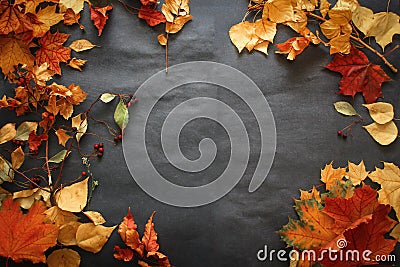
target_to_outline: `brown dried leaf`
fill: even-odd
[[[103,217],[101,213],[94,211],[84,211],[86,212],[82,212],[95,224],[93,225],[100,225],[105,223],[106,221]]]
[[[14,150],[11,154],[11,158],[12,166],[14,169],[19,169],[23,163],[25,158],[24,157],[24,153],[21,147],[19,146],[18,148]]]
[[[66,211],[75,212],[81,212],[87,204],[88,188],[88,177],[86,179],[80,182],[65,187],[58,191],[55,195],[55,199],[57,204],[59,208]]]
[[[60,228],[59,234],[58,235],[58,239],[57,239],[59,243],[65,246],[72,246],[77,245],[76,237],[76,233],[79,227],[82,223],[75,221],[73,221],[62,225]]]
[[[103,247],[116,227],[117,226],[110,227],[106,227],[101,225],[97,225],[97,226],[92,223],[87,223],[79,226],[76,235],[77,245],[81,248],[87,251],[94,253],[98,253]]]
[[[75,251],[70,249],[64,248],[65,249],[61,249],[53,251],[47,258],[47,265],[50,267],[78,267],[80,266],[81,258],[78,252]]]
[[[7,123],[1,128],[0,129],[0,144],[6,143],[7,142],[15,138],[16,134],[15,123]]]
[[[83,39],[79,39],[81,40],[77,40],[73,41],[69,47],[76,52],[80,52],[82,51],[89,50],[95,47],[99,47],[99,46],[92,44],[89,40]]]
[[[78,59],[74,57],[74,58],[71,59],[67,65],[71,67],[80,71],[82,71],[82,67],[84,66],[87,61],[87,60]]]

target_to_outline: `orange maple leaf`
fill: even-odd
[[[15,71],[16,67],[20,64],[25,64],[28,66],[33,66],[34,58],[31,53],[29,49],[29,45],[26,44],[22,41],[13,37],[4,36],[0,36],[0,66],[4,75],[6,76]]]
[[[43,213],[46,209],[44,204],[41,202],[36,202],[25,216],[21,211],[18,203],[13,201],[12,198],[8,198],[3,201],[0,213],[0,256],[10,258],[16,262],[20,262],[24,260],[28,260],[34,263],[46,262],[45,251],[56,244],[58,233],[58,226],[43,223],[44,214]]]
[[[67,40],[70,35],[57,32],[53,34],[48,32],[40,39],[39,43],[41,47],[37,52],[36,57],[36,62],[39,66],[46,62],[49,64],[49,69],[54,70],[56,74],[61,74],[60,62],[66,62],[70,59],[71,49],[62,45]]]
[[[94,9],[90,3],[90,7],[91,19],[98,30],[98,36],[100,36],[108,19],[108,16],[107,11],[109,11],[113,9],[113,7],[112,6],[98,7],[94,7]]]
[[[18,34],[30,31],[33,31],[33,26],[31,22],[27,18],[24,13],[19,10],[23,9],[18,5],[10,5],[6,1],[2,2],[3,8],[0,17],[0,34],[6,35],[12,32]],[[6,2],[8,5],[5,5]]]

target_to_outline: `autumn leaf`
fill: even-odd
[[[58,207],[64,211],[77,212],[81,212],[87,204],[88,188],[88,182],[89,178],[86,178],[85,180],[75,183],[69,186],[64,187],[58,191],[55,195],[55,199]]]
[[[357,165],[349,161],[348,164],[348,170],[346,174],[346,178],[350,179],[353,185],[358,185],[367,178],[367,177],[369,173],[370,172],[366,171],[365,165],[363,160]]]
[[[336,54],[331,62],[325,67],[330,70],[341,73],[343,77],[340,82],[340,89],[339,94],[350,96],[354,97],[356,93],[360,92],[362,93],[367,104],[375,102],[378,98],[382,96],[382,92],[381,87],[383,82],[389,81],[390,77],[382,70],[380,66],[370,63],[365,54],[356,48],[352,47],[349,55],[344,55]]]
[[[13,195],[13,199],[17,201],[22,209],[30,209],[35,202],[36,201],[42,200],[47,204],[45,205],[50,206],[50,193],[48,189],[49,188],[40,189],[42,188],[32,188],[34,189],[30,189],[14,192]]]
[[[56,11],[57,5],[52,5],[54,6],[48,6],[44,8],[39,10],[36,14],[37,18],[40,22],[43,22],[40,24],[33,24],[33,33],[34,37],[41,37],[45,35],[50,29],[51,26],[55,25],[61,21],[62,21],[64,17],[63,14],[57,13]]]
[[[56,154],[49,159],[49,163],[60,163],[72,152],[70,151],[69,151],[65,149],[61,151]]]
[[[82,114],[78,114],[72,118],[72,127],[77,129],[76,140],[79,142],[82,136],[86,133],[88,125],[87,119],[86,117],[82,118]]]
[[[335,108],[337,112],[346,116],[354,116],[358,114],[354,108],[351,104],[345,101],[334,102],[334,108]]]
[[[165,17],[160,11],[155,9],[148,5],[142,5],[139,11],[138,16],[139,18],[144,19],[149,26],[155,26],[161,23],[165,23],[166,21]]]
[[[98,46],[93,44],[88,40],[84,39],[80,39],[72,42],[69,47],[76,52],[80,52],[84,51],[89,50],[95,47],[99,47]]]
[[[76,234],[77,231],[79,227],[82,223],[77,221],[71,221],[73,222],[66,223],[61,226],[60,229],[57,240],[61,244],[65,246],[73,246],[77,245]]]
[[[115,94],[105,93],[104,93],[100,96],[100,100],[104,103],[108,103],[112,101],[116,96]]]
[[[68,63],[67,65],[71,67],[80,71],[82,71],[82,67],[84,66],[87,61],[87,60],[78,59],[76,58],[72,58]]]
[[[114,246],[114,253],[113,255],[115,259],[120,260],[127,262],[131,261],[133,258],[134,254],[132,250],[128,248],[126,249],[121,248],[118,246]]]
[[[92,253],[96,253],[100,252],[103,247],[116,227],[117,226],[111,227],[107,227],[100,225],[95,225],[92,223],[86,223],[79,226],[76,233],[76,237],[77,245],[81,248]]]
[[[315,188],[317,187],[313,186],[312,190],[307,191],[301,190],[300,189],[301,197],[300,195],[300,200],[310,200],[314,198],[318,203],[321,203],[322,200],[321,199],[320,192]]]
[[[127,126],[129,119],[129,112],[127,108],[122,99],[120,99],[120,100],[116,107],[114,114],[114,119],[116,123],[120,128],[122,130]]]
[[[111,9],[114,7],[110,6],[100,7],[95,7],[93,8],[91,4],[90,7],[91,19],[94,23],[94,24],[98,30],[98,36],[101,36],[103,30],[108,19],[108,16],[107,11],[113,10]]]
[[[363,106],[367,108],[371,117],[376,123],[381,124],[385,124],[393,120],[394,116],[394,110],[393,106],[389,103],[383,102],[376,102],[378,103],[368,104],[363,104]]]
[[[49,64],[49,69],[54,70],[56,74],[61,74],[60,62],[67,62],[70,58],[71,53],[70,48],[63,46],[63,43],[67,40],[70,35],[57,32],[53,34],[48,32],[39,40],[40,48],[36,54],[36,64],[40,65],[46,62]]]
[[[25,158],[24,155],[24,153],[21,147],[19,146],[18,148],[14,150],[11,154],[11,160],[13,169],[19,169],[23,163]]]
[[[32,74],[35,82],[36,82],[36,84],[41,86],[45,86],[47,81],[49,81],[55,73],[54,71],[49,69],[49,64],[46,62],[39,66],[34,66],[32,70]]]
[[[276,45],[279,50],[280,51],[276,51],[276,53],[283,54],[288,54],[287,59],[291,60],[295,60],[296,56],[300,54],[309,46],[310,42],[307,38],[303,37],[293,37],[288,40],[284,43]]]
[[[85,211],[83,212],[94,224],[95,225],[100,225],[105,223],[106,221],[101,214],[101,213],[94,211]]]
[[[1,53],[0,62],[0,66],[4,75],[6,76],[15,71],[16,67],[20,64],[22,65],[25,64],[28,66],[33,66],[34,58],[29,50],[30,46],[26,44],[22,41],[13,37],[0,36],[0,55]]]
[[[48,139],[48,135],[44,133],[40,135],[35,135],[37,134],[33,131],[31,131],[29,135],[28,140],[27,140],[29,144],[29,149],[33,151],[37,151],[42,142]]]
[[[71,138],[72,138],[71,136],[67,134],[67,131],[61,128],[55,131],[56,136],[57,134],[59,144],[65,147],[67,141]]]
[[[384,162],[384,168],[382,169],[376,168],[375,171],[369,174],[369,178],[375,182],[379,183],[381,185],[381,189],[378,191],[379,197],[378,199],[379,203],[391,205],[395,211],[398,219],[400,218],[400,171],[399,167],[392,163]]]
[[[0,209],[3,201],[3,200],[12,195],[11,194],[11,193],[4,189],[0,187]]]
[[[336,183],[336,181],[338,181],[342,182],[343,177],[346,175],[346,169],[344,168],[339,168],[335,169],[333,166],[333,165],[332,161],[329,165],[328,163],[322,171],[321,169],[321,181],[325,183],[326,185],[326,187],[329,191]]]
[[[40,202],[35,203],[26,215],[21,212],[18,203],[13,201],[11,198],[8,198],[3,201],[0,213],[0,224],[2,228],[0,235],[1,244],[0,249],[0,256],[11,259],[16,262],[20,262],[24,260],[28,260],[34,263],[46,263],[45,251],[56,244],[58,232],[58,227],[53,225],[43,223],[42,221],[44,217],[43,213],[45,209],[44,205]]]
[[[157,242],[157,234],[154,229],[153,217],[155,213],[156,212],[153,212],[150,217],[146,225],[145,226],[144,234],[142,238],[142,242],[144,245],[147,252],[154,252],[158,251],[159,247],[159,245]]]
[[[79,13],[75,13],[72,8],[69,8],[65,11],[64,16],[64,24],[69,26],[75,24],[79,24],[80,29],[85,29],[85,27],[81,24],[79,23],[80,15]]]
[[[254,29],[253,24],[247,21],[244,21],[231,27],[229,32],[230,38],[232,42],[237,48],[239,53],[243,52],[242,51],[251,40],[254,33]]]
[[[4,182],[10,182],[13,180],[14,176],[14,171],[13,171],[11,163],[6,159],[2,156],[0,154],[0,184],[2,184]]]
[[[391,121],[385,124],[379,124],[375,122],[372,123],[363,127],[373,138],[373,139],[381,145],[388,145],[394,142],[398,137],[398,129],[396,125],[393,121]]]
[[[78,267],[80,266],[81,258],[78,252],[75,251],[70,249],[65,248],[63,249],[55,250],[49,255],[47,259],[47,263],[49,267]]]
[[[54,224],[60,227],[71,222],[77,222],[79,218],[76,216],[71,212],[62,210],[58,207],[54,206],[44,211],[45,217],[43,218],[43,222],[49,224]]]
[[[73,10],[75,14],[76,14],[80,13],[83,9],[84,5],[84,0],[59,0],[60,8],[62,12],[68,11],[66,10],[69,9],[69,8]]]
[[[130,207],[127,214],[124,218],[120,225],[119,224],[118,233],[120,234],[121,238],[125,244],[136,251],[141,255],[143,255],[143,250],[141,242],[137,230],[137,226],[135,223],[133,216],[130,211]]]
[[[15,138],[16,134],[15,125],[15,123],[8,123],[6,124],[0,128],[0,144],[6,143],[7,142]]]
[[[12,32],[18,34],[26,32],[33,30],[32,25],[29,20],[26,19],[25,15],[21,12],[22,8],[17,4],[13,5],[9,4],[4,4],[2,1],[2,6],[0,18],[0,34],[6,35]]]
[[[293,8],[291,4],[291,0],[269,0],[265,3],[264,7],[262,17],[276,23],[281,23],[294,20],[294,12]]]

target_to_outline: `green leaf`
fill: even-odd
[[[116,95],[108,93],[105,93],[101,95],[100,100],[105,103],[109,103],[110,102],[114,99]]]
[[[63,161],[64,159],[65,158],[69,156],[67,155],[69,155],[71,151],[63,150],[61,151],[49,159],[49,162],[55,163],[59,163]]]
[[[33,122],[25,121],[18,126],[16,133],[15,140],[23,141],[27,141],[29,137],[30,132],[34,131],[35,133],[39,124],[37,122]]]
[[[335,103],[334,102],[334,106],[336,110],[336,111],[344,115],[348,116],[352,116],[357,115],[357,113],[356,111],[350,103],[344,101],[340,101]]]
[[[127,108],[122,99],[121,98],[115,110],[114,117],[114,119],[117,124],[121,129],[122,130],[127,126],[129,119],[129,113]]]
[[[14,172],[11,167],[11,163],[4,158],[0,155],[0,184],[4,182],[10,182],[13,180],[14,176]]]

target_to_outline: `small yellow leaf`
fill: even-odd
[[[173,34],[179,32],[183,27],[186,23],[192,19],[192,15],[187,15],[183,16],[179,16],[175,18],[173,22],[167,22],[166,25],[166,32],[169,33]]]
[[[160,34],[160,36],[159,34],[157,38],[158,40],[160,45],[165,46],[167,45],[168,40],[164,34]]]
[[[87,60],[78,59],[74,57],[75,58],[73,58],[69,61],[67,65],[71,67],[80,71],[82,71],[82,67],[84,66],[87,61]]]
[[[86,212],[82,212],[95,224],[93,225],[100,225],[105,223],[106,221],[100,213],[95,211],[84,211]]]
[[[76,236],[76,234],[77,230],[82,223],[75,221],[73,221],[66,224],[63,224],[60,228],[59,234],[58,235],[58,239],[57,239],[59,243],[65,246],[72,246],[77,245]]]
[[[67,134],[66,133],[67,131],[61,128],[59,129],[55,132],[58,138],[58,140],[59,144],[65,147],[67,141],[71,138],[73,138]]]
[[[350,179],[353,185],[358,185],[368,177],[369,172],[366,171],[365,165],[363,160],[357,165],[349,161],[348,164],[348,170],[346,176],[349,180]]]
[[[325,183],[326,185],[327,190],[329,190],[334,186],[336,185],[337,181],[342,182],[343,182],[343,178],[346,174],[346,169],[344,168],[336,168],[338,169],[333,168],[332,161],[329,165],[328,163],[322,171],[321,169],[321,181]]]
[[[66,211],[75,212],[81,212],[87,204],[88,186],[88,178],[80,182],[65,187],[58,191],[55,195],[55,199],[57,204],[59,208]]]
[[[391,121],[385,124],[379,124],[375,122],[369,125],[365,126],[363,126],[373,138],[375,141],[382,145],[388,145],[395,141],[398,136],[398,129],[396,125],[393,121]]]
[[[80,266],[81,258],[78,252],[75,251],[70,249],[64,248],[65,249],[61,249],[53,251],[47,258],[47,265],[50,267],[78,267]]]
[[[11,158],[12,166],[14,169],[19,169],[23,163],[24,161],[24,153],[21,147],[16,148],[11,154]]]
[[[376,102],[378,103],[368,104],[363,104],[363,106],[367,108],[371,117],[376,123],[381,124],[385,124],[393,120],[394,116],[394,110],[392,104],[384,102]]]
[[[263,16],[262,14],[263,19],[268,19],[273,22],[277,23],[281,23],[290,21],[294,21],[294,12],[293,8],[291,4],[291,0],[269,0],[265,3],[263,11]]]
[[[79,226],[76,235],[77,245],[81,248],[87,251],[94,253],[98,253],[103,247],[116,227],[117,226],[110,227],[106,227],[101,225],[97,225],[97,226],[92,223],[86,223]]]
[[[93,44],[88,40],[84,39],[79,39],[81,40],[77,40],[73,41],[69,47],[76,52],[79,52],[92,49],[93,48],[98,46]]]
[[[0,144],[6,143],[7,142],[13,139],[16,135],[15,123],[6,123],[0,130]]]
[[[241,52],[251,40],[254,34],[254,27],[252,23],[245,21],[240,23],[239,23],[231,27],[229,32],[230,38],[232,42],[237,48],[239,53],[241,53]]]

